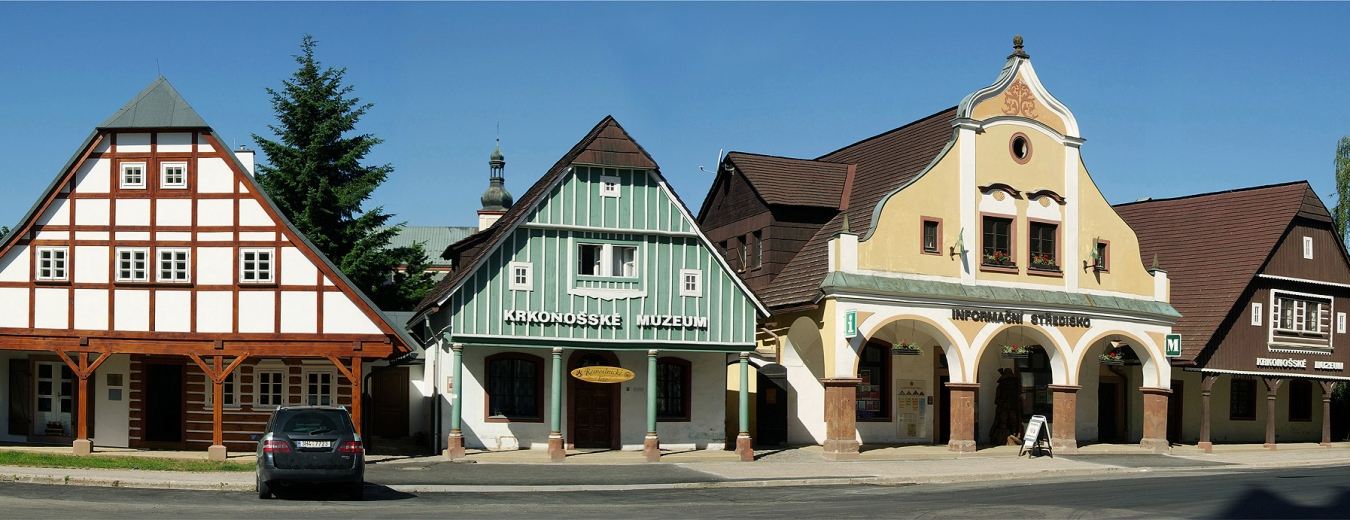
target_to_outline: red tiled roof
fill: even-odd
[[[1237,301],[1271,255],[1297,215],[1329,218],[1329,214],[1306,181],[1167,199],[1127,203],[1114,206],[1115,210],[1135,232],[1140,242],[1141,261],[1150,266],[1157,254],[1158,267],[1166,271],[1171,282],[1170,304],[1183,315],[1172,327],[1173,332],[1182,335],[1183,351],[1179,361],[1192,362],[1208,344],[1223,320],[1232,312]]]
[[[752,187],[768,205],[806,206],[839,208],[848,168],[846,164],[736,152],[729,152],[725,159],[747,178]]]
[[[816,159],[824,162],[857,165],[849,200],[849,209],[826,223],[760,294],[761,300],[768,307],[785,307],[811,303],[819,293],[819,286],[828,271],[828,240],[840,232],[846,214],[851,232],[865,233],[871,225],[874,209],[882,198],[914,179],[927,168],[952,138],[951,122],[956,116],[956,106],[901,127],[842,148]]]

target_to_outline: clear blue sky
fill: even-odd
[[[371,201],[413,225],[474,225],[496,127],[500,123],[508,189],[518,196],[605,115],[612,114],[652,154],[681,197],[696,210],[713,178],[697,168],[714,164],[719,149],[811,158],[947,108],[994,80],[1019,33],[1046,87],[1076,114],[1082,133],[1084,162],[1108,199],[1114,203],[1308,179],[1328,205],[1333,204],[1332,161],[1336,140],[1350,131],[1350,57],[1344,37],[1350,4],[1014,3],[587,3],[286,3],[0,4],[0,49],[0,145],[6,189],[0,190],[0,224],[16,223],[91,129],[155,79],[158,67],[201,116],[231,143],[249,143],[275,120],[264,87],[276,87],[292,70],[302,34],[314,34],[323,63],[348,68],[347,81],[374,107],[358,128],[387,140],[368,159],[396,169]]]

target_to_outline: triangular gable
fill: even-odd
[[[207,124],[188,104],[168,82],[166,78],[161,76],[101,124],[97,128],[104,129],[154,128],[209,128]]]
[[[537,208],[563,179],[569,167],[575,164],[586,164],[647,169],[673,203],[689,228],[709,251],[717,251],[700,230],[687,207],[660,174],[658,165],[643,148],[610,116],[606,116],[543,176],[489,229],[490,233],[484,244],[449,276],[442,280],[418,306],[410,326],[433,308],[442,306],[491,255],[500,248],[505,239],[530,215],[534,214]],[[768,311],[738,277],[731,276],[738,288],[752,303],[760,315],[768,317]],[[727,273],[733,272],[720,255],[712,255]]]

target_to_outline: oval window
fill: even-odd
[[[1018,133],[1013,136],[1010,142],[1010,152],[1014,160],[1020,164],[1024,164],[1029,161],[1031,153],[1031,146],[1029,140],[1024,134]]]

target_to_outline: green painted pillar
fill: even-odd
[[[552,371],[550,405],[550,433],[548,443],[550,458],[552,462],[565,462],[565,446],[561,432],[562,402],[562,388],[563,368],[562,355],[563,349],[555,346],[552,350]]]
[[[643,447],[644,455],[648,462],[660,462],[659,440],[657,433],[657,365],[657,350],[649,350],[647,368],[647,431]]]
[[[738,394],[739,400],[739,413],[738,417],[739,421],[738,425],[739,429],[738,436],[743,437],[748,436],[749,421],[748,394],[749,372],[748,352],[741,352],[739,358],[739,390]]]
[[[451,353],[452,355],[451,363],[452,367],[452,388],[451,397],[452,401],[451,416],[451,430],[452,434],[461,434],[462,396],[462,354],[463,344],[453,344]]]

